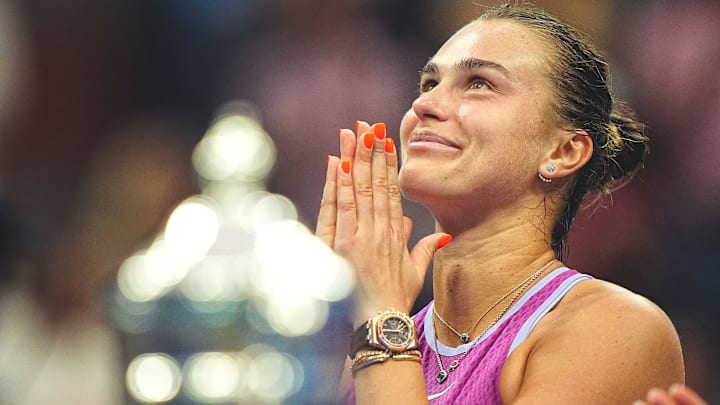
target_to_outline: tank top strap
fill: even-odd
[[[525,333],[525,337],[519,340],[512,348],[518,345],[526,338],[543,315],[550,311],[569,290],[574,285],[580,281],[591,277],[566,267],[560,267],[541,279],[527,291],[486,334],[476,343],[471,342],[455,347],[448,347],[439,342],[438,347],[440,353],[445,356],[453,356],[464,352],[467,345],[480,344],[491,336],[502,327],[505,333],[509,332],[503,325],[508,319],[513,318],[515,325],[521,325],[519,333]],[[432,308],[435,302],[432,301],[414,316],[418,329],[422,328],[422,334],[426,337],[434,336],[434,328],[432,320]],[[527,322],[530,318],[533,322]]]
[[[516,347],[525,341],[540,320],[557,305],[564,296],[578,283],[584,280],[592,279],[591,276],[566,268],[559,268],[552,273],[558,273],[553,279],[548,281],[547,285],[532,296],[537,298],[532,300],[534,305],[529,305],[522,310],[525,314],[524,321],[517,332],[509,349],[507,355],[509,356]]]

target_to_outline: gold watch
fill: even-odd
[[[400,353],[417,348],[417,344],[415,328],[413,320],[406,314],[395,310],[390,310],[381,312],[371,318],[357,329],[351,336],[349,348],[349,354],[350,358],[354,358],[357,352],[364,349],[375,350],[379,349],[388,351],[392,353]]]

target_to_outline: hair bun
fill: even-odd
[[[608,138],[606,144],[602,146],[606,161],[606,176],[604,183],[608,184],[632,175],[637,169],[641,168],[648,151],[648,143],[649,139],[645,134],[645,126],[637,120],[634,112],[621,103],[617,102],[610,114],[610,122],[608,126]]]

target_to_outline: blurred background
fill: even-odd
[[[353,286],[347,267],[311,237],[323,182],[326,155],[337,150],[337,129],[353,126],[356,119],[388,123],[388,134],[397,134],[400,118],[415,96],[418,69],[450,34],[482,11],[470,1],[426,0],[59,0],[0,0],[0,403],[12,405],[314,403],[333,403],[343,363],[346,299]],[[649,127],[652,144],[646,170],[605,204],[611,209],[587,210],[580,215],[571,239],[569,265],[647,296],[664,308],[678,328],[687,360],[687,382],[714,403],[720,403],[720,164],[720,5],[713,1],[548,0],[535,2],[589,34],[610,58],[616,94],[629,101]],[[413,240],[433,229],[432,221],[422,209],[409,203],[407,213],[417,221]],[[416,304],[418,308],[431,298],[429,284]]]

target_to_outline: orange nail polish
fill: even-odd
[[[368,148],[372,148],[374,144],[374,134],[370,132],[366,132],[368,133],[363,134],[363,142],[367,149]]]
[[[452,236],[449,234],[444,234],[446,235],[442,236],[438,243],[438,249],[440,249],[444,247],[449,243],[452,241]]]
[[[331,160],[331,155],[327,155],[326,160],[326,164],[329,164],[330,158]]]
[[[386,135],[386,127],[385,123],[375,123],[377,124],[373,124],[372,128],[376,137],[379,139],[384,139]]]
[[[341,162],[341,170],[347,174],[351,173],[350,172],[350,164],[349,160],[346,160],[346,159]]]
[[[395,149],[394,142],[392,138],[386,138],[385,141],[385,150],[386,152],[391,154],[394,153]]]

